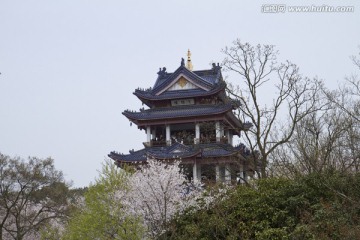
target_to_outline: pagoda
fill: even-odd
[[[167,161],[180,160],[183,168],[189,179],[208,181],[227,182],[243,182],[254,170],[249,161],[251,157],[250,151],[242,144],[233,146],[233,136],[240,136],[241,132],[249,129],[253,124],[241,122],[235,115],[233,111],[240,107],[240,102],[233,100],[227,96],[225,91],[226,87],[219,64],[212,63],[212,69],[204,70],[193,70],[190,51],[188,51],[187,63],[182,59],[180,67],[172,73],[168,73],[165,67],[159,70],[157,78],[153,87],[146,89],[136,89],[134,93],[148,108],[137,111],[126,110],[122,113],[141,130],[146,131],[146,140],[143,144],[144,148],[136,151],[132,150],[127,155],[113,151],[108,155],[120,167],[126,164],[136,165],[145,163],[150,158]]]

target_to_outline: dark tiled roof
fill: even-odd
[[[221,104],[213,105],[209,104],[195,105],[175,106],[171,107],[157,108],[142,110],[139,112],[134,112],[127,110],[122,113],[130,119],[137,120],[152,120],[156,119],[175,118],[190,117],[219,114],[230,111],[233,107],[233,103],[228,103],[226,104]]]
[[[155,94],[159,92],[171,82],[179,75],[182,74],[184,75],[199,85],[204,87],[208,89],[210,89],[216,84],[222,80],[222,76],[221,74],[220,67],[213,66],[213,69],[207,70],[196,71],[192,71],[188,70],[185,66],[180,66],[175,72],[171,73],[161,72],[161,71],[157,74],[159,74],[158,78],[155,83],[153,89],[151,90],[153,94]]]
[[[193,71],[194,73],[206,81],[212,84],[217,84],[215,83],[221,82],[219,81],[223,79],[222,78],[221,72],[219,67],[213,66],[213,69],[207,70]]]
[[[202,89],[193,89],[183,90],[171,91],[167,91],[159,95],[154,94],[154,92],[152,89],[142,90],[139,89],[135,90],[134,95],[135,95],[141,99],[154,100],[176,99],[187,98],[195,97],[210,96],[219,92],[225,89],[227,83],[223,82],[219,82],[219,83],[214,84],[212,88],[208,91],[206,91]]]
[[[188,146],[176,142],[172,146],[154,147],[150,147],[137,151],[130,151],[130,154],[124,154],[113,152],[111,152],[108,156],[116,161],[123,162],[139,162],[146,161],[148,157],[152,157],[158,159],[174,159],[183,158],[181,159],[189,158],[195,156],[207,158],[208,157],[219,157],[230,156],[239,153],[245,156],[250,155],[250,151],[242,144],[238,146],[234,147],[229,144],[220,143],[216,143],[200,144]]]
[[[199,150],[191,148],[190,146],[187,146],[178,142],[174,142],[171,146],[153,147],[148,147],[146,150],[148,154],[148,156],[160,159],[179,158],[184,158],[193,156],[199,154],[200,152]]]
[[[144,161],[147,159],[147,153],[146,149],[140,149],[142,150],[134,151],[130,151],[130,153],[128,154],[122,154],[114,152],[111,152],[111,153],[107,155],[114,160],[120,160],[124,162]]]

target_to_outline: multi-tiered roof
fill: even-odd
[[[154,87],[147,89],[138,89],[133,93],[149,108],[136,111],[127,110],[122,113],[141,129],[145,129],[148,135],[148,141],[144,143],[145,148],[138,151],[131,151],[127,154],[112,152],[108,155],[119,164],[124,163],[134,163],[145,162],[148,158],[165,159],[180,159],[184,162],[190,163],[198,158],[207,161],[221,160],[225,162],[233,156],[244,160],[250,153],[244,145],[232,146],[232,135],[240,135],[240,131],[249,129],[252,124],[242,123],[232,112],[239,107],[240,103],[229,98],[225,92],[226,84],[223,79],[220,65],[213,64],[211,69],[198,71],[193,71],[185,66],[183,59],[180,67],[172,73],[168,73],[165,68],[160,69]],[[213,134],[199,127],[213,122]],[[170,129],[176,129],[178,136],[181,129],[189,135],[178,138]],[[192,130],[190,126],[195,126]]]

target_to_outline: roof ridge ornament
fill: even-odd
[[[183,57],[181,60],[181,66],[185,66],[184,59]]]
[[[217,72],[222,68],[218,62],[217,65],[214,63],[212,63],[212,70],[213,68],[214,72]]]
[[[159,68],[159,72],[157,74],[162,77],[165,75],[166,75],[167,71],[166,73],[166,67],[161,68],[163,69]]]
[[[193,70],[193,66],[191,60],[191,53],[189,49],[188,48],[187,57],[187,63],[186,68],[191,71]]]

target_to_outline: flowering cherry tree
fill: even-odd
[[[173,218],[175,214],[180,213],[180,214],[186,209],[190,207],[196,207],[197,203],[202,197],[201,187],[199,182],[189,182],[179,167],[180,162],[178,161],[172,162],[171,164],[164,161],[148,160],[148,164],[144,166],[138,171],[133,174],[129,179],[129,186],[130,190],[127,194],[128,198],[126,203],[130,214],[142,217],[146,226],[147,226],[149,235],[152,237],[156,236],[164,230],[169,220]]]
[[[95,185],[90,187],[88,191],[85,195],[85,200],[80,208],[80,211],[72,217],[68,226],[66,227],[64,239],[155,239],[165,232],[170,225],[169,221],[179,214],[189,211],[193,211],[204,207],[208,207],[215,199],[219,199],[217,195],[203,190],[199,182],[189,182],[179,166],[180,162],[170,162],[153,160],[149,160],[146,165],[143,165],[140,170],[134,172],[129,169],[119,169],[113,164],[109,162],[105,164],[100,176],[97,180]]]

